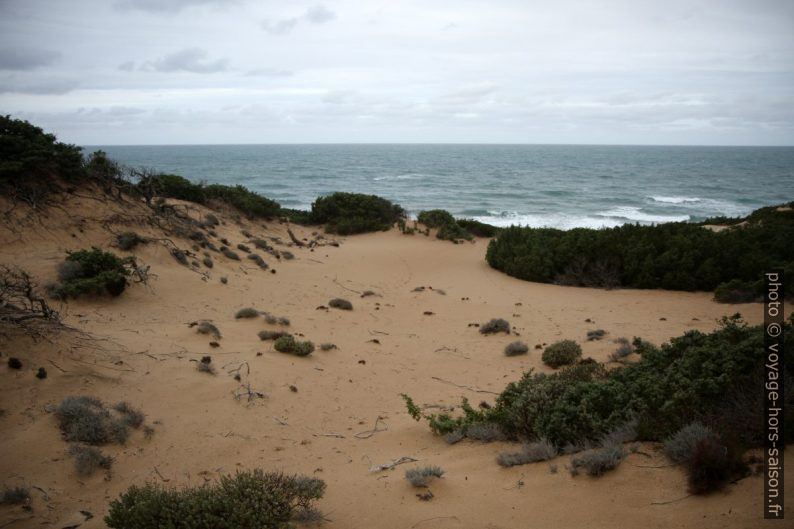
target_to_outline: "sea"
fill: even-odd
[[[128,166],[181,175],[195,182],[239,184],[279,202],[284,207],[309,210],[316,197],[340,191],[379,195],[402,205],[412,215],[427,209],[443,208],[460,218],[471,218],[499,226],[519,225],[565,229],[580,227],[612,227],[627,223],[652,224],[683,221],[697,222],[713,216],[744,216],[757,208],[794,200],[794,147],[638,146],[422,144],[287,144],[263,145],[85,146],[86,153],[101,149],[118,162]]]

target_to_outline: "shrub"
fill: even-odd
[[[172,248],[170,251],[171,254],[178,263],[184,266],[189,266],[189,261],[186,253],[184,250],[177,248]]]
[[[575,474],[582,468],[591,476],[600,476],[610,470],[617,468],[627,455],[621,444],[611,443],[579,454],[571,459],[572,473]]]
[[[246,307],[248,308],[243,308],[237,311],[235,315],[235,319],[250,318],[255,318],[259,316],[259,311],[250,307]]]
[[[701,441],[706,440],[716,439],[716,434],[709,428],[696,421],[685,426],[678,431],[664,442],[664,452],[674,463],[683,463],[689,461],[692,457],[696,448]]]
[[[92,249],[69,252],[65,261],[58,266],[58,273],[60,281],[59,289],[65,296],[76,297],[83,295],[105,295],[117,296],[122,293],[127,285],[127,277],[130,272],[128,267],[133,266],[135,262],[133,257],[120,258],[113,254],[92,246]]]
[[[628,356],[634,352],[634,346],[625,338],[619,338],[614,341],[619,345],[617,349],[609,355],[609,360],[613,362],[619,362],[623,360]]]
[[[218,482],[209,485],[179,489],[164,488],[156,484],[148,484],[142,487],[132,486],[117,499],[111,502],[105,522],[111,529],[135,529],[161,527],[176,529],[190,529],[196,527],[211,527],[215,529],[255,528],[268,529],[288,529],[291,521],[305,516],[308,511],[314,513],[313,502],[321,498],[325,491],[325,482],[316,478],[269,473],[258,470],[238,472],[233,476],[222,476]]]
[[[212,260],[209,256],[205,256],[202,261],[206,268],[213,268],[214,264]]]
[[[352,310],[353,306],[351,302],[347,300],[339,298],[334,298],[329,301],[328,304],[331,307],[343,310]]]
[[[18,358],[14,357],[10,357],[7,362],[8,368],[18,370],[22,368],[22,363]]]
[[[445,473],[443,469],[437,466],[427,466],[419,468],[408,469],[405,474],[406,479],[415,487],[426,487],[432,478],[441,478]]]
[[[145,416],[141,411],[134,408],[128,403],[124,401],[114,404],[113,409],[120,413],[123,421],[129,426],[133,428],[137,428],[141,426],[145,420]]]
[[[745,281],[738,279],[733,279],[727,282],[719,284],[714,291],[714,300],[720,303],[726,303],[730,304],[737,303],[749,303],[763,300],[763,291],[764,285],[762,280],[750,281]]]
[[[437,236],[439,239],[455,241],[459,239],[471,240],[474,237],[458,224],[452,215],[448,211],[437,209],[435,210],[423,211],[419,213],[418,218],[419,222],[430,228],[438,228]]]
[[[280,211],[280,216],[287,218],[290,222],[301,225],[309,225],[313,223],[311,212],[307,211],[288,208],[282,207]]]
[[[285,259],[286,260],[290,260],[294,259],[294,255],[292,252],[284,250],[283,250],[279,253],[281,253],[281,257]]]
[[[90,476],[99,468],[110,470],[113,461],[111,457],[104,455],[98,448],[74,444],[69,449],[69,454],[75,458],[75,469],[78,475],[83,476]]]
[[[528,353],[529,349],[527,345],[521,341],[517,341],[509,344],[505,347],[504,352],[505,356],[515,356],[524,354]]]
[[[152,194],[159,197],[172,198],[202,204],[206,202],[206,197],[202,186],[191,182],[182,176],[170,174],[155,174],[157,175],[145,176],[138,185],[139,189],[151,190]]]
[[[223,246],[220,251],[223,255],[229,259],[237,261],[241,260],[240,259],[237,253],[225,246]]]
[[[462,430],[466,438],[487,443],[497,441],[502,441],[506,439],[505,435],[497,424],[490,422],[475,422],[464,427]]]
[[[510,334],[510,326],[509,322],[501,318],[496,319],[492,319],[488,322],[483,324],[479,326],[479,332],[483,334],[492,334],[502,332]]]
[[[504,453],[497,455],[497,462],[500,466],[507,467],[529,464],[536,462],[549,460],[557,456],[557,448],[546,439],[541,439],[535,442],[527,444],[520,451],[511,453]]]
[[[30,493],[28,489],[23,487],[14,487],[10,488],[5,488],[0,494],[0,505],[18,505],[26,503],[30,497]]]
[[[146,243],[147,241],[136,233],[131,231],[119,233],[116,237],[117,244],[119,248],[124,251],[129,251],[133,249],[140,244]]]
[[[277,351],[285,353],[293,354],[297,356],[307,356],[314,351],[314,344],[310,341],[297,341],[292,335],[286,335],[275,340],[274,347]]]
[[[277,216],[280,211],[280,207],[278,203],[274,201],[249,190],[241,185],[232,186],[213,184],[204,187],[204,193],[208,199],[215,199],[223,201],[234,207],[242,213],[250,217],[257,218],[272,218]]]
[[[688,223],[668,223],[652,226],[628,224],[610,229],[576,229],[564,231],[554,229],[512,227],[503,229],[489,244],[486,258],[490,266],[520,279],[549,283],[554,282],[584,286],[648,288],[712,291],[722,284],[719,299],[730,299],[733,292],[755,292],[755,284],[766,270],[776,268],[791,270],[794,265],[794,246],[788,242],[794,239],[794,210],[773,207],[759,209],[745,219],[745,225],[716,232]],[[794,294],[794,284],[786,287],[786,296]],[[727,285],[732,279],[744,282]]]
[[[332,343],[323,343],[319,346],[321,351],[329,351],[334,349],[338,349],[336,345]]]
[[[458,219],[457,224],[462,228],[472,235],[477,236],[475,237],[489,238],[497,236],[501,229],[495,226],[471,219]]]
[[[593,330],[587,331],[587,340],[590,341],[595,341],[600,340],[605,336],[606,332],[605,330],[601,329],[596,329],[598,330]]]
[[[386,230],[401,218],[405,216],[404,210],[399,206],[378,196],[353,193],[337,192],[327,196],[317,198],[312,205],[311,219],[314,224],[325,224],[326,232],[337,233],[343,235]]]
[[[245,253],[250,253],[250,248],[247,246],[241,243],[238,243],[236,248]]]
[[[282,337],[289,336],[289,334],[283,331],[279,331],[263,330],[258,333],[258,337],[262,340],[276,340]]]
[[[217,339],[221,339],[221,334],[218,328],[213,324],[207,321],[200,321],[197,326],[197,332],[200,334],[206,334],[211,335]]]
[[[124,417],[112,416],[101,401],[93,397],[83,396],[71,396],[66,398],[55,408],[55,415],[65,440],[96,445],[117,442],[123,444],[129,435],[128,426],[131,426]]]
[[[542,361],[548,366],[556,369],[564,365],[569,365],[574,363],[577,359],[581,357],[582,351],[581,347],[574,340],[562,340],[552,344],[545,348],[542,357]]]
[[[257,254],[251,253],[247,254],[247,258],[251,260],[256,264],[262,269],[265,270],[269,268],[269,267],[262,257]]]
[[[715,437],[700,439],[694,449],[687,465],[689,490],[692,494],[701,495],[720,490],[735,477],[745,474],[747,469],[740,456],[731,446],[726,446]]]

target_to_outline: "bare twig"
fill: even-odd
[[[464,389],[479,393],[483,393],[495,395],[499,395],[499,393],[487,390],[480,389],[464,385],[460,385],[450,381],[439,378],[440,377],[433,376],[431,378],[440,382],[448,384]]]
[[[373,429],[360,432],[355,434],[354,437],[358,439],[366,439],[372,437],[376,433],[388,430],[388,426],[383,422],[383,427],[379,428],[379,423],[382,422],[382,417],[378,416],[376,419],[375,424]]]
[[[379,472],[385,470],[390,470],[401,464],[418,461],[418,459],[408,456],[402,456],[402,457],[384,464],[371,466],[369,470],[371,472]]]

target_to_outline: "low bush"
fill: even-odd
[[[203,356],[197,364],[197,369],[199,372],[206,373],[211,375],[215,375],[216,371],[213,364],[212,365],[212,360],[211,356]]]
[[[319,346],[321,351],[329,351],[334,349],[338,349],[336,345],[332,343],[323,343]]]
[[[474,236],[484,238],[491,238],[497,236],[501,229],[492,225],[471,219],[458,219],[457,224],[467,232]]]
[[[29,489],[22,487],[13,487],[9,488],[5,488],[0,494],[0,505],[18,505],[25,504],[30,498],[30,494]]]
[[[235,319],[245,319],[256,318],[259,316],[260,312],[254,308],[249,307],[243,308],[237,311],[235,315]]]
[[[595,329],[597,330],[593,330],[587,331],[587,340],[590,341],[595,341],[600,340],[605,336],[606,332],[605,330],[601,329]]]
[[[241,243],[238,243],[237,245],[237,249],[245,253],[250,253],[250,248],[247,246]]]
[[[268,473],[258,470],[239,472],[233,476],[224,476],[216,483],[199,487],[188,487],[181,489],[165,488],[155,484],[148,484],[142,487],[132,486],[117,499],[111,502],[105,522],[111,529],[136,529],[162,527],[173,529],[190,529],[198,527],[210,527],[217,529],[255,528],[260,529],[287,529],[291,526],[290,522],[317,513],[312,504],[323,496],[326,486],[322,480],[304,476],[288,476],[278,473]]]
[[[695,446],[687,466],[689,490],[692,494],[701,495],[720,490],[733,479],[745,475],[748,470],[739,453],[731,446],[726,445],[715,437],[701,439]]]
[[[204,187],[204,193],[208,199],[213,199],[220,200],[229,204],[245,215],[255,218],[274,218],[280,213],[280,207],[278,203],[274,201],[249,190],[241,185],[232,186],[213,184]]]
[[[73,442],[80,442],[94,445],[98,445],[117,442],[123,444],[129,436],[129,426],[136,427],[134,421],[130,422],[126,413],[112,414],[99,399],[87,396],[71,396],[66,398],[55,408],[55,415],[65,440]]]
[[[627,456],[622,444],[610,443],[591,450],[583,452],[571,459],[571,473],[575,475],[583,468],[590,476],[600,476],[610,470],[617,468]]]
[[[314,351],[314,344],[310,341],[297,341],[292,335],[287,335],[276,339],[274,343],[274,349],[280,352],[291,354],[298,356],[307,356]]]
[[[716,434],[709,428],[698,421],[695,421],[685,426],[678,431],[664,442],[664,451],[668,458],[675,463],[684,463],[690,460],[694,453],[696,448],[701,441],[716,439]]]
[[[405,217],[405,212],[400,206],[378,196],[353,193],[336,192],[330,195],[317,198],[312,205],[311,219],[313,223],[324,224],[327,232],[343,235],[386,230],[400,219]]]
[[[262,269],[265,270],[269,268],[269,266],[268,265],[260,255],[253,253],[248,253],[247,258],[251,260],[256,264]]]
[[[14,357],[9,357],[8,361],[7,362],[7,366],[11,369],[20,370],[22,367],[22,363],[18,358]]]
[[[207,321],[202,321],[197,324],[197,332],[200,334],[212,335],[216,339],[221,339],[221,334],[218,328],[213,324]]]
[[[618,348],[609,355],[609,360],[613,362],[620,362],[630,355],[635,351],[634,347],[628,339],[624,338],[619,338],[614,341],[618,344]]]
[[[209,256],[205,256],[202,260],[203,265],[208,268],[212,268],[214,267],[214,263],[210,257]]]
[[[509,322],[507,320],[500,318],[496,319],[492,319],[486,323],[480,325],[479,330],[480,334],[492,334],[502,332],[509,334],[511,330]]]
[[[133,428],[139,428],[143,423],[145,419],[145,415],[139,410],[133,407],[129,403],[122,401],[113,406],[113,409],[121,414],[122,420],[129,426]]]
[[[461,239],[470,240],[474,237],[462,227],[461,227],[450,213],[445,210],[435,209],[436,210],[423,211],[418,214],[417,220],[429,228],[438,228],[437,236],[439,239],[455,241]]]
[[[223,255],[229,259],[237,261],[241,260],[240,259],[238,254],[232,250],[225,246],[223,246],[220,250]]]
[[[505,347],[504,352],[505,356],[515,356],[525,354],[529,351],[528,345],[520,341],[516,341],[509,344]]]
[[[121,250],[126,251],[131,251],[140,244],[143,244],[147,242],[147,240],[139,235],[135,232],[130,231],[126,231],[121,233],[116,236],[117,245]]]
[[[105,455],[98,448],[76,444],[72,444],[69,449],[69,454],[75,458],[75,469],[77,474],[81,476],[91,476],[97,469],[102,468],[108,470],[111,468],[113,461],[111,457]]]
[[[117,296],[121,294],[128,284],[127,279],[130,274],[130,269],[135,263],[134,257],[122,258],[94,247],[89,250],[83,250],[68,252],[67,257],[58,267],[58,274],[60,283],[52,287],[53,292],[61,292],[64,296],[73,297],[84,295],[106,295]]]
[[[426,487],[432,478],[441,478],[445,473],[443,469],[437,466],[427,466],[423,467],[406,470],[405,477],[413,487]]]
[[[331,307],[343,310],[352,310],[353,306],[351,302],[347,300],[339,298],[334,298],[329,301],[328,304]]]
[[[521,450],[517,452],[499,454],[497,457],[497,462],[500,466],[509,467],[528,464],[552,459],[557,456],[557,448],[546,439],[541,439],[533,443],[525,444]]]
[[[258,337],[262,340],[276,340],[282,337],[289,336],[289,334],[283,331],[279,331],[263,330],[258,333]]]
[[[714,299],[716,302],[729,304],[740,303],[749,303],[763,300],[763,292],[764,284],[763,280],[745,281],[738,279],[733,279],[727,282],[719,284],[714,291]]]
[[[577,361],[582,356],[582,349],[574,340],[562,340],[550,345],[545,348],[542,354],[542,361],[548,366],[556,369],[565,365],[570,365]]]

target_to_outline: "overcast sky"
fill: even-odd
[[[233,0],[0,0],[0,112],[29,120],[69,142],[81,144],[119,144],[421,142],[794,145],[794,0],[671,0],[661,1],[487,0],[289,1]]]

